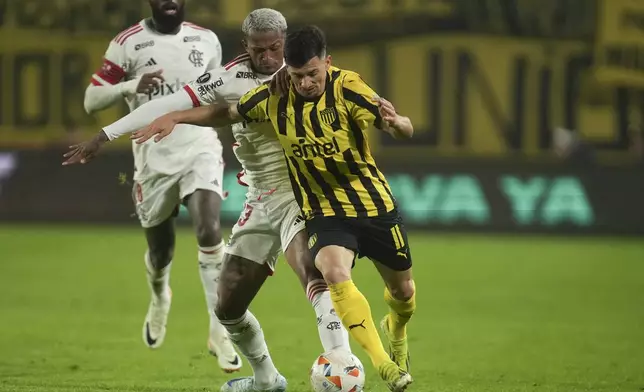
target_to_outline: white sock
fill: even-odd
[[[199,247],[198,257],[199,265],[199,271],[205,295],[208,312],[210,319],[210,338],[214,340],[216,344],[226,336],[226,330],[219,322],[215,314],[215,309],[218,299],[218,291],[219,279],[221,271],[224,248],[224,244],[222,241],[219,245],[208,247]]]
[[[249,310],[242,317],[236,320],[224,320],[222,322],[229,334],[230,338],[236,345],[252,367],[254,374],[256,386],[260,389],[267,388],[273,386],[278,375],[278,371],[273,363],[267,347],[261,327],[258,321]]]
[[[320,340],[325,353],[334,349],[342,349],[351,352],[349,341],[349,335],[336,313],[332,303],[329,290],[325,281],[320,279],[309,282],[307,286],[307,295],[315,311],[317,318],[317,323]]]
[[[147,278],[148,284],[153,295],[158,298],[164,295],[169,295],[169,283],[170,273],[172,262],[171,262],[165,267],[160,270],[155,269],[150,260],[149,253],[147,250],[144,257],[147,273]]]

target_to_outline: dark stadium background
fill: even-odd
[[[284,13],[291,27],[315,22],[327,32],[334,64],[354,70],[415,123],[416,136],[404,144],[372,132],[371,143],[378,162],[389,179],[409,227],[419,295],[418,312],[410,326],[415,391],[634,391],[644,389],[644,278],[644,0],[205,0],[188,2],[188,20],[214,30],[222,41],[225,61],[240,52],[240,21],[255,7],[273,7]],[[140,326],[148,300],[142,258],[146,246],[131,204],[131,153],[128,139],[120,140],[89,165],[62,168],[62,154],[68,145],[81,141],[127,112],[125,104],[91,117],[83,113],[83,93],[111,37],[148,14],[145,1],[107,0],[0,0],[0,315],[0,391],[153,391],[216,390],[227,377],[218,373],[204,346],[207,324],[196,271],[196,249],[184,210],[172,280],[175,296],[166,345],[158,352],[148,352],[140,342]],[[253,307],[264,327],[274,359],[295,390],[307,391],[307,369],[320,350],[311,311],[288,267],[282,264]],[[231,227],[241,210],[245,189],[236,184],[237,161],[225,149],[227,198],[222,215],[225,227]],[[383,314],[382,289],[366,260],[356,266],[356,280],[371,301],[374,314]],[[367,367],[370,392],[382,390]],[[230,135],[220,135],[225,145],[231,144]]]

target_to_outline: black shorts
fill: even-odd
[[[412,267],[412,261],[407,236],[401,217],[396,208],[385,215],[376,217],[360,218],[314,216],[306,222],[306,226],[309,238],[309,248],[314,259],[321,248],[326,246],[335,245],[349,249],[355,252],[358,258],[367,257],[397,271],[405,271]]]

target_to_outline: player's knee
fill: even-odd
[[[334,260],[326,258],[316,258],[315,264],[317,268],[323,276],[325,281],[330,284],[339,283],[347,281],[351,279],[351,269],[338,260]]]
[[[172,260],[174,256],[174,247],[170,246],[164,247],[166,246],[158,246],[149,248],[149,257],[151,262],[153,266],[161,268],[169,264]]]
[[[242,317],[246,310],[246,308],[240,304],[238,299],[235,294],[237,293],[243,283],[245,274],[243,269],[239,268],[239,263],[232,262],[229,255],[225,255],[219,282],[218,291],[218,300],[215,309],[216,316],[221,320],[234,320]]]
[[[207,219],[199,222],[196,227],[196,231],[197,241],[200,246],[214,246],[221,242],[222,236],[221,231],[221,227],[219,219],[215,219],[211,220]]]
[[[352,251],[342,247],[336,246],[328,246],[321,249],[316,256],[315,261],[315,266],[322,274],[327,283],[332,284],[344,282],[351,279],[351,268],[353,263],[354,255]]]
[[[310,253],[307,248],[306,253],[308,254],[303,254],[299,259],[299,270],[298,274],[305,285],[313,281],[319,280],[323,278],[323,276],[319,269],[317,268],[315,263],[310,255]]]
[[[402,301],[408,301],[414,296],[415,292],[415,287],[413,279],[409,278],[401,281],[393,285],[389,285],[388,289],[390,290],[391,296],[397,300]]]

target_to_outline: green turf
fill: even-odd
[[[637,391],[644,388],[644,241],[600,239],[584,240],[544,238],[482,237],[417,234],[411,236],[418,292],[418,308],[409,333],[413,356],[412,370],[416,381],[410,391],[460,392],[547,391]],[[149,301],[142,262],[144,243],[139,229],[6,226],[0,230],[0,391],[216,391],[228,377],[218,372],[215,361],[206,354],[207,318],[197,270],[195,243],[189,231],[181,231],[172,276],[174,299],[165,345],[158,351],[150,351],[141,343],[140,328]],[[263,327],[275,362],[290,382],[290,391],[308,391],[307,369],[321,349],[318,342],[315,318],[292,272],[283,263],[252,306]],[[380,282],[368,262],[362,260],[355,269],[355,280],[367,297],[378,320],[385,310]],[[356,350],[367,367],[367,391],[385,392],[363,352]],[[250,374],[246,362],[242,374]]]

